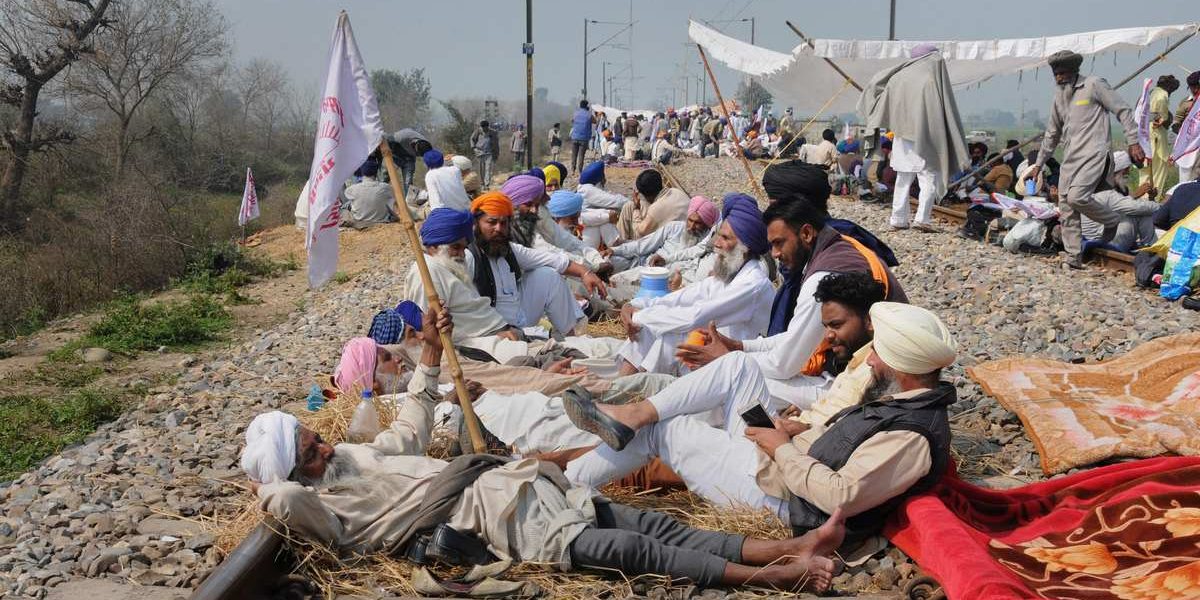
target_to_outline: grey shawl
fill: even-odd
[[[941,198],[945,193],[949,178],[960,170],[969,160],[963,129],[945,62],[938,51],[929,54],[875,74],[865,88],[857,106],[858,113],[866,118],[867,129],[884,128],[894,131],[897,136],[914,143],[916,152],[925,160],[927,167],[941,174],[936,197]]]

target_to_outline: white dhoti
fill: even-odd
[[[513,324],[519,327],[535,326],[544,315],[558,332],[565,334],[574,331],[576,324],[584,315],[569,286],[561,274],[550,268],[543,267],[524,272],[519,283],[521,308],[526,322]]]
[[[644,327],[632,340],[624,342],[620,349],[619,354],[621,358],[642,371],[654,373],[664,373],[681,375],[691,371],[675,357],[676,348],[686,340],[687,333],[665,333],[657,336]]]
[[[716,425],[736,428],[741,422],[740,414],[755,404],[762,405],[770,415],[775,415],[791,404],[806,410],[824,395],[833,380],[828,377],[799,376],[786,380],[767,379],[763,374],[759,365],[743,352],[732,352],[676,380],[674,384],[647,399],[654,405],[660,420],[683,415],[711,415],[707,420]]]
[[[734,433],[711,426],[693,417],[685,416],[668,419],[642,428],[628,445],[619,452],[603,444],[569,463],[565,475],[574,484],[594,489],[631,473],[657,457],[683,479],[690,491],[719,506],[765,508],[785,519],[787,506],[785,501],[768,495],[756,483],[760,452],[755,444],[740,433]]]
[[[599,248],[601,243],[608,247],[612,247],[616,241],[620,238],[620,233],[616,226],[610,223],[604,223],[604,224],[592,226],[584,226],[581,237],[583,243],[590,248]]]

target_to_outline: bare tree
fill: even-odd
[[[209,60],[220,56],[225,48],[225,21],[210,2],[182,0],[123,0],[115,5],[111,15],[113,22],[95,41],[95,51],[84,60],[81,68],[72,73],[70,84],[72,91],[84,98],[90,98],[113,114],[117,122],[113,170],[118,178],[122,174],[132,146],[138,140],[131,134],[134,119],[147,100],[166,89],[169,83]]]
[[[265,151],[270,152],[277,121],[281,112],[288,81],[284,68],[279,63],[260,58],[253,60],[239,70],[235,85],[240,95],[243,108],[243,122],[248,123],[252,114],[265,130]]]
[[[0,0],[0,66],[4,67],[0,87],[0,101],[19,110],[13,126],[2,133],[0,145],[7,157],[0,183],[0,228],[11,230],[20,226],[23,211],[20,207],[21,191],[31,154],[73,139],[70,132],[55,128],[37,131],[35,126],[39,97],[45,86],[69,65],[92,52],[91,35],[111,22],[105,16],[110,4],[110,0]]]

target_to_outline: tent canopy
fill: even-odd
[[[1086,56],[1110,51],[1142,49],[1157,41],[1197,31],[1197,23],[1162,26],[1114,29],[1047,37],[958,41],[812,39],[813,47],[803,42],[788,54],[754,46],[723,34],[692,20],[689,26],[689,38],[704,48],[710,57],[735,70],[754,77],[775,96],[789,102],[800,114],[816,112],[834,94],[844,87],[844,79],[822,59],[829,58],[858,82],[864,85],[876,72],[907,61],[911,48],[923,43],[931,43],[937,46],[945,59],[953,85],[960,88],[997,76],[1045,66],[1047,57],[1060,50],[1072,50]],[[853,87],[847,86],[829,106],[831,112],[853,111],[859,95]]]

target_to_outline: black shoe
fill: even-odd
[[[1084,268],[1080,255],[1071,255],[1062,263],[1067,267],[1074,270],[1083,270]]]
[[[582,430],[595,434],[614,450],[621,450],[635,437],[635,431],[598,409],[589,392],[577,384],[572,387],[563,392],[563,402],[565,411],[572,423]]]
[[[1183,308],[1193,310],[1200,311],[1200,296],[1196,297],[1188,297],[1183,299],[1181,303]]]

